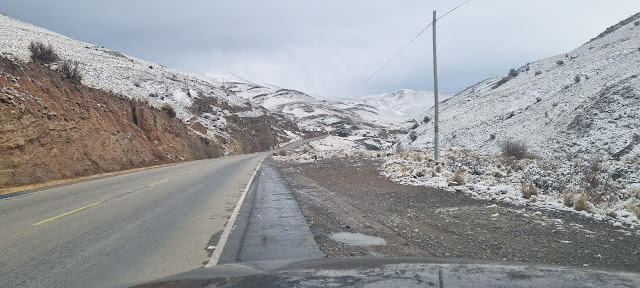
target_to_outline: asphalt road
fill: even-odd
[[[211,251],[206,248],[217,241],[252,175],[266,153],[262,153],[191,162],[156,168],[89,181],[81,182],[10,198],[0,201],[0,287],[101,287],[127,284],[156,279],[201,267],[208,263]],[[302,143],[296,143],[282,148],[292,148]]]

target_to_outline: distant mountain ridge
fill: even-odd
[[[351,99],[340,100],[342,103],[353,106],[354,111],[364,118],[376,123],[383,122],[397,123],[414,119],[420,121],[423,114],[435,105],[434,91],[403,89],[393,92],[369,95]],[[453,95],[440,93],[439,100],[441,103]]]

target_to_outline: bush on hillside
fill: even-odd
[[[161,110],[165,111],[171,118],[176,117],[177,114],[176,113],[173,107],[167,103],[165,103],[161,106]]]
[[[523,141],[511,140],[507,140],[501,143],[501,151],[504,156],[509,157],[514,157],[519,160],[524,158],[526,157],[528,153],[528,149],[527,145]]]
[[[465,185],[466,183],[465,175],[463,171],[459,169],[457,169],[449,180],[449,181],[454,182],[458,185],[461,186]]]
[[[509,77],[513,78],[518,76],[519,74],[519,72],[515,69],[512,68],[512,70],[511,68],[508,74]]]
[[[538,194],[538,190],[536,186],[532,183],[522,183],[521,190],[521,191],[523,198],[527,199],[531,199],[532,196],[537,196]]]
[[[580,194],[574,204],[574,209],[577,211],[587,211],[589,210],[589,206],[588,195],[587,197],[586,193],[583,193],[581,194]]]
[[[418,137],[416,133],[414,132],[416,131],[411,131],[411,133],[409,133],[408,137],[410,138],[411,142],[415,141],[417,138]]]
[[[72,60],[66,60],[61,63],[61,64],[59,68],[67,79],[71,80],[72,82],[80,84],[82,79],[82,77],[80,73],[79,68],[80,65],[78,61]]]
[[[47,45],[40,42],[34,42],[31,42],[28,48],[31,53],[30,59],[34,62],[44,64],[50,64],[59,61],[59,56],[55,53],[51,44]]]

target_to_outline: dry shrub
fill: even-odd
[[[161,106],[161,110],[165,111],[171,118],[176,117],[177,114],[176,113],[174,109],[170,104],[166,103],[165,103]]]
[[[574,208],[577,211],[588,211],[589,207],[588,196],[587,197],[586,193],[581,193],[577,200],[575,201]]]
[[[522,183],[521,190],[523,198],[527,199],[531,199],[532,196],[537,196],[538,194],[538,190],[536,186],[532,183]]]
[[[51,44],[47,45],[36,41],[30,43],[28,48],[31,53],[30,59],[34,62],[44,64],[50,64],[59,61],[59,56],[55,53]]]
[[[438,166],[437,164],[435,170],[437,173],[441,173],[442,171],[442,166],[438,164]]]
[[[459,169],[457,169],[454,173],[454,175],[448,181],[455,182],[459,185],[465,185],[466,183],[465,176],[463,171]]]
[[[574,192],[570,190],[566,190],[564,191],[563,192],[563,200],[564,206],[569,207],[573,207],[574,205]]]
[[[137,100],[141,102],[143,104],[147,106],[151,105],[150,104],[148,98],[137,98]]]
[[[640,205],[635,205],[631,204],[627,206],[626,209],[631,212],[638,218],[640,219]]]
[[[521,171],[525,170],[527,164],[520,161],[516,158],[512,156],[508,156],[510,157],[502,157],[501,159],[501,163],[507,167],[507,174],[509,174],[513,172]]]
[[[63,75],[68,79],[75,83],[81,83],[82,77],[80,73],[79,68],[80,65],[78,61],[70,60],[64,60],[59,67],[60,71],[62,71]]]
[[[591,159],[582,166],[583,179],[584,183],[588,185],[588,187],[594,189],[600,186],[601,182],[599,177],[601,173],[602,167],[603,158],[598,156]]]
[[[286,156],[287,154],[288,153],[284,150],[280,150],[278,153],[279,156]]]
[[[640,200],[640,187],[634,187],[632,188],[631,189],[631,195],[634,195],[636,199]]]
[[[528,149],[527,145],[523,141],[515,140],[507,140],[502,142],[500,146],[502,154],[507,157],[514,157],[519,160],[525,158],[528,154]]]

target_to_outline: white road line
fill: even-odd
[[[266,157],[266,154],[261,160],[255,169],[252,176],[246,186],[243,193],[240,198],[224,230],[208,263],[204,267],[209,267],[217,265],[218,262],[227,240],[230,234],[239,213],[240,209],[257,173],[263,162]]]

